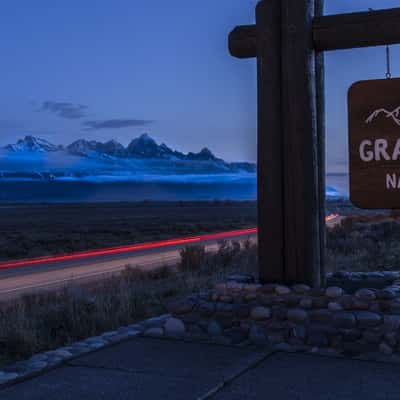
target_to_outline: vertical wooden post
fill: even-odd
[[[283,173],[284,189],[285,281],[290,282],[303,282],[319,287],[321,282],[320,269],[321,261],[320,254],[321,248],[320,225],[320,191],[319,186],[320,174],[318,162],[319,158],[317,127],[317,117],[315,59],[312,36],[312,22],[315,15],[315,0],[282,0],[282,108],[284,169]]]
[[[258,5],[256,10],[258,87],[258,223],[259,273],[261,282],[281,282],[285,280],[284,271],[284,253],[283,208],[284,204],[283,197],[283,142],[281,117],[282,113],[281,102],[281,0],[263,0]]]
[[[326,125],[325,102],[325,67],[324,52],[317,52],[315,56],[316,60],[316,65],[315,69],[316,73],[316,91],[317,115],[318,158],[319,171],[320,221],[320,280],[321,286],[325,286],[326,282],[325,256],[326,248],[326,163]],[[316,8],[315,13],[316,17],[324,16],[324,0],[316,0]]]

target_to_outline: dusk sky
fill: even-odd
[[[228,160],[255,160],[256,138],[256,60],[236,60],[227,53],[227,35],[235,25],[253,23],[256,0],[150,0],[71,0],[64,2],[49,0],[3,0],[0,18],[0,43],[2,78],[0,101],[0,145],[10,143],[27,134],[36,135],[57,144],[68,144],[78,138],[104,140],[115,139],[126,145],[134,137],[146,131],[157,140],[181,151],[197,151],[206,146],[219,156]],[[347,122],[346,93],[349,86],[357,80],[385,77],[385,48],[379,47],[326,53],[328,152],[328,171],[345,171],[347,156]],[[400,0],[326,0],[326,14],[383,8],[400,7]],[[394,76],[400,76],[400,47],[392,46],[392,70]]]

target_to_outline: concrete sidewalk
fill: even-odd
[[[243,348],[188,343],[147,338],[136,338],[129,341],[74,360],[57,369],[40,376],[0,391],[0,399],[5,400],[23,400],[122,399],[162,399],[185,400],[192,399],[239,400],[247,399],[346,400],[362,399],[367,400],[400,400],[400,366],[391,364],[376,363],[299,354],[275,353],[249,347]]]

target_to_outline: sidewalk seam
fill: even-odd
[[[268,358],[273,355],[279,352],[278,350],[270,349],[271,350],[264,351],[263,354],[253,357],[253,359],[249,361],[247,365],[243,368],[239,368],[221,381],[207,392],[196,399],[197,400],[207,400],[213,398],[216,394],[229,385],[235,380],[246,373],[250,370],[256,367]]]

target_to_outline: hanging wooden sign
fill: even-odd
[[[387,209],[400,208],[400,79],[382,79],[384,80],[361,81],[352,85],[348,94],[349,126],[349,153],[350,175],[350,198],[353,204],[360,208],[371,209]]]

